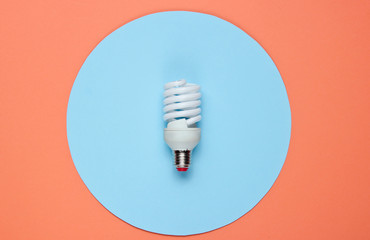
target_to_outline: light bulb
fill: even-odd
[[[190,165],[191,157],[191,152],[198,143],[200,139],[201,132],[200,128],[197,128],[196,123],[201,120],[200,114],[201,110],[199,107],[201,103],[200,99],[201,95],[199,91],[200,87],[199,85],[187,83],[186,80],[180,80],[167,83],[164,87],[165,91],[164,92],[164,120],[168,122],[167,126],[164,130],[164,138],[169,147],[173,150],[174,154],[175,165],[178,171],[187,171]]]

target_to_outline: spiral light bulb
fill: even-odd
[[[164,138],[166,142],[173,151],[174,155],[175,165],[178,171],[187,171],[190,165],[191,156],[191,152],[198,143],[200,139],[200,128],[197,128],[196,123],[201,120],[200,114],[201,110],[199,107],[201,103],[200,99],[201,95],[199,91],[200,87],[199,85],[187,83],[186,80],[180,80],[167,83],[164,87],[165,91],[164,92],[164,120],[168,122],[167,126],[164,130]]]

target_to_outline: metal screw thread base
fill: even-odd
[[[191,158],[191,151],[189,150],[175,150],[174,153],[174,159],[176,168],[187,168],[190,166]]]

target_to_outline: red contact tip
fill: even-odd
[[[189,169],[187,168],[177,168],[178,171],[187,171]]]

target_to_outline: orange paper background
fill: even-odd
[[[66,135],[66,113],[69,94],[76,75],[87,56],[102,39],[114,30],[126,23],[141,16],[159,11],[178,10],[196,11],[215,15],[233,23],[245,31],[262,45],[275,62],[286,85],[292,112],[292,137],[287,159],[279,177],[270,191],[254,209],[232,224],[212,232],[183,238],[208,240],[235,239],[370,239],[370,196],[369,192],[370,156],[369,126],[370,36],[370,1],[347,1],[246,0],[242,1],[188,0],[184,1],[166,0],[111,0],[99,1],[77,0],[29,0],[13,1],[1,1],[0,14],[0,127],[0,191],[0,239],[175,239],[176,237],[150,233],[131,226],[108,212],[89,192],[74,167],[69,150]]]

